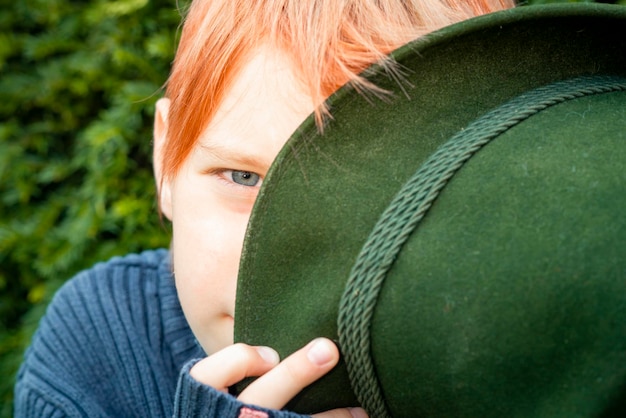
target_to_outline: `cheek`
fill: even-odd
[[[236,280],[246,227],[249,216],[244,214],[224,213],[218,208],[210,208],[194,213],[189,212],[181,218],[174,217],[173,228],[173,244],[174,264],[177,280],[192,288],[196,291],[210,291],[220,293],[234,286],[230,283]]]
[[[194,280],[211,281],[221,281],[223,275],[236,276],[246,228],[252,206],[224,197],[210,187],[203,176],[188,175],[173,190],[172,200],[173,204],[173,246],[175,269],[176,273],[194,271]]]
[[[249,211],[239,211],[231,205],[224,205],[216,195],[209,192],[199,193],[185,193],[186,190],[177,190],[173,202],[173,240],[172,245],[175,276],[179,298],[186,317],[195,335],[206,350],[212,351],[232,342],[232,323],[224,319],[234,315],[234,310],[237,276],[245,232],[249,216]],[[212,347],[218,341],[218,346]]]

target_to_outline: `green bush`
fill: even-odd
[[[20,363],[22,354],[51,295],[68,278],[80,270],[115,255],[168,245],[168,231],[160,222],[157,214],[151,164],[151,130],[154,104],[167,77],[174,53],[182,6],[174,0],[95,0],[88,2],[65,0],[3,0],[0,18],[0,374],[0,416],[11,417],[13,377]]]
[[[174,53],[181,12],[189,0],[93,0],[89,2],[70,0],[0,0],[3,12],[0,16],[0,374],[0,417],[11,417],[14,376],[33,331],[53,293],[65,280],[80,270],[115,255],[168,245],[169,230],[160,223],[157,213],[151,167],[151,130],[154,104],[166,79]]]

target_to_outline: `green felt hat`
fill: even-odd
[[[272,346],[284,357],[320,335],[338,341],[343,357],[338,367],[300,394],[288,407],[303,414],[361,403],[373,417],[626,417],[626,7],[592,4],[523,7],[477,18],[444,29],[401,48],[393,54],[402,69],[405,81],[399,83],[377,66],[367,71],[368,79],[394,93],[388,100],[368,99],[347,86],[328,99],[333,118],[320,136],[312,119],[307,120],[281,151],[264,183],[249,223],[240,270],[235,323],[235,340]]]

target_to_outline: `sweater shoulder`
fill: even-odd
[[[75,325],[89,328],[106,318],[106,323],[98,324],[111,326],[116,322],[134,321],[139,313],[157,308],[159,301],[159,291],[168,279],[163,272],[168,264],[168,252],[164,250],[154,250],[137,254],[115,257],[105,262],[98,263],[91,268],[81,272],[64,284],[55,295],[49,306],[42,325],[47,321],[56,322],[62,318],[66,326]],[[62,324],[54,324],[56,328]],[[141,322],[135,325],[141,326]]]
[[[185,326],[169,271],[169,253],[165,250],[155,250],[116,258],[95,265],[66,282],[54,296],[25,356],[16,387],[16,402],[20,401],[21,395],[32,398],[34,393],[55,405],[79,406],[90,415],[115,415],[115,411],[140,411],[155,416],[166,414],[174,390],[178,369],[172,358],[171,345],[165,337],[165,323],[178,316]]]
[[[113,257],[107,261],[97,263],[91,268],[96,270],[101,269],[114,268],[120,266],[139,266],[150,269],[152,268],[156,268],[164,262],[168,263],[169,259],[169,251],[165,249],[156,249],[154,250],[148,250],[138,253],[132,253],[121,256],[117,256]]]

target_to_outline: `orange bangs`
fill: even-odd
[[[351,82],[366,89],[376,89],[357,76],[367,67],[384,59],[388,53],[411,40],[437,29],[475,16],[515,6],[513,0],[194,0],[187,14],[172,71],[167,85],[166,94],[171,101],[168,119],[169,129],[163,155],[163,177],[168,178],[175,176],[202,133],[215,114],[230,86],[254,51],[262,45],[274,47],[286,53],[304,88],[318,106],[316,113],[318,125],[321,129],[323,117],[327,112],[323,105],[324,100],[342,85]]]

